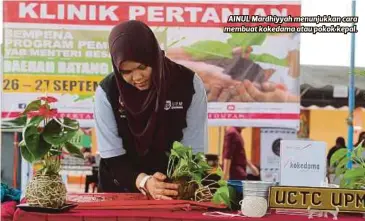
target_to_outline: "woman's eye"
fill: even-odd
[[[131,73],[133,71],[127,70],[120,70],[120,72],[123,76],[124,75]]]
[[[138,66],[138,69],[143,70],[144,70],[148,67],[147,66],[142,64]]]

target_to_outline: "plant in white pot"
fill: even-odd
[[[65,185],[62,181],[60,173],[61,165],[61,155],[64,150],[74,156],[80,158],[84,158],[79,147],[71,142],[72,139],[77,133],[80,128],[78,122],[67,117],[61,118],[57,118],[57,109],[50,107],[58,100],[53,97],[41,97],[29,103],[19,117],[18,117],[11,122],[23,126],[23,139],[19,144],[21,154],[24,159],[32,164],[37,163],[41,163],[41,168],[37,170],[32,179],[26,186],[25,197],[28,204],[35,207],[60,208],[65,205],[67,192]]]

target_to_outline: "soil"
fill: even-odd
[[[226,58],[222,59],[206,60],[203,62],[210,64],[218,66],[224,69],[224,72],[232,77],[232,79],[239,80],[241,81],[246,79],[251,81],[252,82],[262,83],[264,81],[265,77],[263,68],[258,64],[248,59],[236,55],[231,59]]]
[[[178,184],[179,184],[178,195],[176,198],[178,200],[194,200],[196,191],[199,187],[197,183],[191,182],[190,183],[188,182],[192,180],[191,179],[190,177],[182,177],[180,178],[171,182]]]

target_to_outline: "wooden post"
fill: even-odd
[[[255,165],[261,166],[260,165],[260,138],[261,134],[260,132],[260,128],[252,128],[252,135],[251,152],[251,162]]]

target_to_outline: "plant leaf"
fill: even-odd
[[[198,164],[201,171],[204,172],[208,171],[212,169],[210,165],[205,161],[200,161]]]
[[[218,167],[215,172],[215,174],[216,174],[222,178],[223,176],[223,171],[221,167]]]
[[[84,137],[84,133],[80,128],[71,140],[69,140],[69,142],[74,144],[77,145],[81,144],[82,140],[83,135]]]
[[[69,131],[73,131],[77,132],[80,128],[78,121],[65,117],[64,120],[63,124],[67,126],[69,126],[67,127],[65,127],[65,129]],[[71,128],[67,128],[69,127],[70,127]]]
[[[34,111],[39,109],[41,105],[41,100],[35,100],[33,101],[27,105],[25,109],[22,114],[25,114],[31,111]]]
[[[342,179],[340,182],[340,187],[343,188],[350,189],[354,189],[354,188],[356,185],[356,180],[350,180]]]
[[[22,115],[14,119],[8,121],[8,122],[16,125],[17,126],[25,126],[27,121],[27,117],[26,115]]]
[[[360,145],[359,146],[355,148],[354,153],[355,151],[354,157],[356,158],[360,158],[358,159],[362,158],[363,152],[364,152],[364,148]]]
[[[65,118],[63,124],[67,126],[72,127],[71,129],[66,127],[64,129],[56,120],[52,119],[50,122],[48,122],[44,129],[43,134],[45,141],[55,146],[59,146],[72,139],[76,134],[79,128],[78,123],[68,118]]]
[[[227,181],[223,180],[219,180],[218,183],[220,186],[227,186],[228,182],[227,184]]]
[[[287,67],[288,66],[288,62],[287,59],[281,59],[269,54],[263,53],[265,54],[250,54],[250,60],[254,61],[255,62],[259,62],[271,64],[281,66]]]
[[[44,117],[42,116],[36,116],[32,117],[28,123],[28,125],[33,124],[31,125],[38,126],[44,119]]]
[[[363,68],[356,68],[354,72],[355,72],[355,75],[364,76],[365,76],[365,69]],[[349,74],[351,74],[350,71]]]
[[[45,141],[43,135],[41,134],[40,136],[39,145],[35,153],[32,154],[34,155],[36,160],[42,159],[50,150],[52,147],[52,145]]]
[[[206,161],[206,157],[205,157],[204,153],[200,152],[194,155],[194,160],[197,164],[198,163],[201,161]]]
[[[338,163],[336,167],[337,168],[348,168],[346,166],[348,162],[348,158],[346,157],[345,157],[341,159]]]
[[[39,160],[43,158],[48,152],[51,148],[51,145],[45,141],[43,136],[38,132],[38,128],[37,127],[33,125],[28,125],[23,132],[24,142],[26,146],[28,151],[32,154],[33,158],[33,160]]]
[[[225,58],[232,58],[233,54],[233,49],[230,45],[220,41],[208,40],[204,41],[199,41],[189,46],[187,46],[183,47],[185,51],[193,57],[193,59],[200,60],[214,59]]]
[[[192,180],[193,180],[197,182],[199,184],[197,185],[201,185],[202,178],[201,174],[197,173],[193,173],[191,174]]]
[[[84,159],[84,157],[80,150],[81,148],[74,144],[69,142],[66,142],[65,147],[66,150],[73,156],[79,158]]]
[[[24,140],[22,140],[19,144],[20,152],[22,156],[27,162],[32,163],[35,161],[34,157],[28,149],[26,145]]]
[[[185,157],[186,156],[188,151],[188,147],[185,147],[182,143],[178,142],[174,142],[173,147],[173,149],[171,151],[171,155],[173,156],[180,157],[178,158],[183,157]]]
[[[235,202],[234,198],[235,200],[236,198],[236,189],[235,191],[234,187],[230,186],[227,185],[227,186],[229,193],[229,197],[230,201],[229,206],[232,210],[232,207]]]
[[[45,141],[53,145],[58,146],[64,143],[64,139],[62,135],[62,128],[60,124],[55,121],[57,120],[52,119],[52,120],[48,122],[45,126],[42,134],[43,134]]]
[[[23,138],[26,146],[30,153],[36,158],[35,153],[36,153],[40,143],[40,134],[37,127],[33,125],[28,125],[23,131]]]
[[[365,177],[365,168],[354,168],[350,170],[347,170],[344,175],[344,179],[347,180],[351,180],[359,178],[361,178]]]
[[[187,158],[191,160],[192,162],[193,160],[193,152],[191,147],[186,149],[188,150],[186,151],[187,153]]]
[[[337,167],[335,170],[335,176],[338,177],[339,177],[345,173],[347,169],[346,167]]]
[[[262,45],[266,38],[267,34],[265,33],[231,33],[231,38],[226,42],[232,47],[242,47],[242,50],[245,51],[248,46],[258,45]]]
[[[331,166],[335,166],[335,164],[337,164],[341,159],[346,158],[347,153],[347,149],[343,148],[342,148],[338,150],[332,155],[332,156],[330,160],[330,164]]]
[[[223,186],[219,188],[218,188],[216,192],[214,194],[212,200],[212,202],[218,204],[222,204],[222,203],[230,207],[230,199],[228,186]]]

